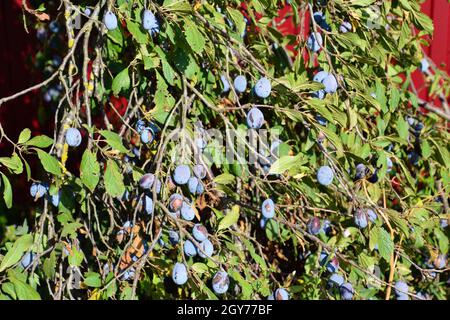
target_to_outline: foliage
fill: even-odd
[[[26,22],[46,35],[35,65],[51,80],[40,85],[55,125],[55,137],[33,136],[26,127],[16,142],[1,134],[15,147],[12,156],[0,158],[3,197],[7,208],[14,207],[14,187],[9,182],[11,175],[26,175],[29,182],[48,184],[47,195],[36,199],[35,220],[20,226],[9,226],[4,234],[0,254],[0,299],[58,299],[80,297],[86,299],[185,298],[194,299],[266,299],[274,290],[284,287],[293,299],[340,299],[340,294],[328,289],[329,270],[319,259],[322,250],[339,261],[339,273],[353,286],[355,299],[392,299],[391,288],[398,279],[409,283],[411,298],[448,299],[448,218],[448,198],[450,182],[450,148],[448,116],[421,102],[411,77],[425,59],[422,48],[433,31],[432,21],[420,11],[420,4],[411,0],[389,1],[359,0],[314,1],[290,0],[292,19],[301,32],[296,35],[282,34],[276,27],[276,18],[285,1],[254,0],[206,1],[167,0],[161,1],[97,1],[87,17],[85,10],[93,1],[64,1],[64,7],[43,0],[39,10],[59,19],[48,30],[49,21],[36,21],[41,15],[26,14]],[[177,129],[189,133],[192,140],[199,120],[208,129],[246,131],[246,112],[256,106],[264,113],[264,128],[280,131],[279,159],[265,172],[263,166],[242,162],[224,163],[225,148],[214,149],[202,195],[191,195],[185,186],[175,186],[171,179],[183,145],[169,134]],[[206,226],[215,251],[211,258],[188,257],[183,254],[183,242],[192,240],[191,229],[196,222]],[[231,85],[235,76],[244,74],[251,88],[262,77],[269,78],[273,89],[267,99],[258,98],[249,88],[241,95],[233,89],[223,94],[222,74]],[[431,97],[447,97],[450,93],[449,77],[434,66],[424,73]],[[195,204],[195,219],[190,222],[169,213],[169,197],[177,191]],[[324,86],[312,78],[320,69],[335,75],[339,89],[320,100],[313,95]],[[231,286],[225,295],[216,295],[210,281],[219,269],[228,272]],[[309,20],[311,29],[322,34],[323,46],[317,54],[307,50],[308,32],[302,32]],[[152,35],[141,27],[144,5],[156,15],[161,29]],[[189,281],[177,287],[170,278],[176,261],[188,265]],[[371,208],[379,217],[358,229],[353,217],[355,210]],[[139,119],[154,125],[154,142],[142,144],[136,124]],[[162,183],[161,192],[139,188],[139,182],[144,173],[153,173]],[[322,187],[315,178],[318,167],[330,166],[335,174],[332,185]],[[80,128],[84,141],[76,148],[69,148],[64,139],[68,127]],[[261,203],[268,198],[275,200],[275,218],[261,221]],[[118,29],[108,31],[101,20],[108,9],[120,19]],[[307,226],[312,217],[319,217],[322,228],[316,235]],[[311,18],[316,11],[321,11],[331,31]],[[35,258],[25,269],[20,257],[27,252],[34,252]],[[146,214],[143,201],[146,195],[153,200],[153,214]],[[28,163],[30,158],[39,158],[42,168],[32,172]],[[365,177],[355,179],[356,165],[366,165]],[[352,30],[344,34],[338,30],[344,21],[351,22]],[[181,241],[174,245],[169,238],[169,230],[178,233]],[[9,98],[0,99],[0,106],[6,109]],[[69,161],[81,162],[69,169]],[[80,274],[81,284],[72,283]],[[75,23],[81,17],[80,29]]]

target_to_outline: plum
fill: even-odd
[[[186,283],[188,279],[188,275],[186,266],[184,264],[180,263],[177,262],[174,266],[172,273],[172,278],[175,284],[180,285],[182,285]]]

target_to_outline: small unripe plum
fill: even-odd
[[[186,220],[189,221],[193,220],[195,217],[195,212],[192,206],[187,203],[188,202],[183,201],[180,212],[181,213],[181,217]]]
[[[172,194],[169,199],[169,207],[172,211],[176,212],[180,210],[182,206],[183,201],[183,197],[179,194]]]
[[[108,30],[113,30],[117,28],[118,26],[118,21],[116,16],[113,12],[109,11],[107,11],[104,16],[103,22]]]
[[[245,91],[247,87],[247,79],[242,75],[238,75],[234,80],[234,87],[237,93],[241,93],[245,92]]]
[[[193,257],[197,255],[197,249],[193,243],[189,240],[186,240],[183,245],[183,249],[186,256],[191,257]]]
[[[176,167],[173,174],[173,178],[176,184],[177,183],[179,185],[183,185],[187,183],[191,175],[190,169],[188,165],[180,165]]]
[[[258,109],[259,108],[253,107],[248,113],[246,118],[248,127],[252,129],[260,129],[262,126],[264,122],[264,117],[263,113]]]
[[[188,279],[188,275],[186,266],[184,264],[180,263],[177,262],[174,266],[172,273],[172,278],[175,284],[180,285],[182,285],[186,283]]]
[[[200,248],[204,251],[198,250],[198,253],[201,258],[211,257],[213,255],[214,249],[212,242],[208,239],[206,239],[200,243]]]
[[[268,199],[264,200],[261,206],[261,209],[263,217],[267,219],[273,218],[275,214],[275,205],[272,199]]]
[[[259,79],[255,85],[254,90],[255,94],[259,97],[264,99],[268,97],[269,97],[272,87],[271,89],[271,84],[269,79],[265,77],[263,77]]]
[[[201,242],[207,239],[208,235],[208,233],[207,228],[200,224],[195,224],[192,230],[192,234],[195,239],[200,242]]]
[[[321,166],[317,172],[317,179],[320,184],[324,186],[327,186],[331,184],[333,180],[334,176],[333,170],[328,166]]]
[[[218,271],[214,276],[212,280],[212,287],[215,293],[218,294],[224,294],[228,290],[230,282],[228,274],[224,271]]]
[[[82,140],[81,134],[79,130],[76,128],[69,128],[66,132],[65,138],[68,145],[72,147],[76,147],[79,146]]]

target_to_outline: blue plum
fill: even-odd
[[[21,266],[25,269],[30,266],[35,259],[36,258],[36,254],[32,252],[29,252],[25,253],[21,260]]]
[[[199,248],[198,253],[198,255],[202,258],[210,257],[213,255],[214,249],[212,242],[208,239],[204,239],[200,244],[201,251]]]
[[[148,30],[151,36],[152,35],[159,32],[159,24],[156,17],[155,16],[150,10],[144,10],[142,17],[142,24],[144,29]]]
[[[143,189],[147,189],[147,190],[151,189],[152,186],[155,180],[155,178],[154,174],[150,173],[147,173],[142,176],[139,181],[139,186]]]
[[[190,169],[188,165],[178,165],[175,169],[173,175],[173,179],[175,183],[179,185],[183,185],[187,183],[191,175],[191,173]]]
[[[357,226],[362,229],[366,228],[368,224],[368,216],[366,211],[365,213],[365,210],[359,208],[355,210],[354,215],[354,221]]]
[[[330,276],[329,281],[330,286],[336,286],[340,287],[344,282],[344,277],[342,275],[335,273],[334,273]]]
[[[172,271],[172,278],[175,284],[180,285],[182,285],[186,283],[188,279],[188,275],[186,266],[184,264],[180,263],[177,262],[174,266],[173,270]]]
[[[269,79],[265,77],[263,77],[259,79],[255,85],[254,90],[255,94],[259,97],[264,99],[268,97],[270,95],[272,87]]]
[[[197,255],[197,249],[194,244],[190,240],[186,240],[183,245],[183,249],[186,256],[191,257],[193,257]]]
[[[208,231],[207,231],[206,227],[200,224],[195,224],[192,230],[192,234],[193,236],[197,241],[201,242],[207,239],[208,235]]]
[[[353,288],[351,284],[347,282],[347,283],[342,284],[340,287],[341,298],[344,300],[352,300],[353,298],[354,292]]]
[[[247,85],[247,79],[242,75],[238,75],[234,80],[234,87],[237,93],[242,93],[246,91]]]
[[[224,74],[220,77],[223,87],[222,93],[227,93],[230,89],[230,85],[228,81],[226,76]]]
[[[186,220],[189,221],[193,220],[195,217],[195,212],[193,207],[187,203],[188,202],[183,201],[180,212],[181,213],[181,217]]]
[[[113,12],[109,11],[107,11],[104,16],[103,22],[108,30],[113,30],[117,28],[118,26],[118,20],[116,16]]]
[[[317,172],[317,179],[320,184],[324,186],[327,186],[331,184],[333,180],[334,176],[333,170],[328,166],[323,166],[319,168]]]
[[[308,221],[307,225],[308,231],[311,234],[315,235],[319,234],[319,233],[321,229],[321,222],[319,218],[317,217],[313,217]]]
[[[196,164],[193,168],[193,172],[195,176],[199,179],[204,179],[206,177],[207,173],[207,171],[203,164]]]
[[[177,212],[181,209],[183,201],[183,197],[179,194],[175,193],[176,194],[172,194],[169,199],[169,207],[173,212]]]
[[[76,147],[79,146],[82,140],[82,139],[80,131],[76,128],[69,128],[66,132],[65,139],[67,144],[72,147]]]
[[[212,280],[212,287],[215,293],[218,294],[224,294],[228,290],[230,282],[228,274],[224,271],[218,271],[214,276]]]
[[[339,30],[342,34],[343,33],[351,32],[352,30],[352,26],[350,22],[346,21],[345,21],[340,25]]]
[[[307,41],[307,46],[310,50],[314,52],[318,52],[321,48],[323,44],[323,39],[321,34],[317,32],[318,33],[311,33]]]
[[[262,126],[264,122],[264,117],[263,113],[258,109],[259,108],[253,107],[248,113],[246,118],[248,127],[252,129],[260,129]]]
[[[268,199],[264,200],[261,206],[261,209],[263,217],[267,219],[273,218],[275,214],[275,205],[272,199]]]

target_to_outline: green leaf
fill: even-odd
[[[298,155],[296,156],[284,156],[275,161],[272,165],[269,172],[271,174],[281,174],[290,169],[299,163],[299,157]]]
[[[5,203],[8,209],[10,209],[12,206],[13,196],[12,192],[12,188],[8,178],[2,173],[1,172],[4,188],[4,192],[3,197],[5,201]]]
[[[388,262],[390,261],[390,258],[393,253],[394,249],[394,244],[392,240],[391,239],[390,235],[385,229],[381,228],[380,227],[378,238],[378,249],[381,256]]]
[[[128,153],[128,149],[126,149],[122,142],[122,138],[117,133],[105,130],[101,130],[100,133],[106,140],[107,142],[113,149],[123,153]]]
[[[102,284],[100,275],[98,273],[92,272],[88,272],[85,274],[85,278],[84,282],[87,286],[96,288],[101,287]]]
[[[185,34],[186,40],[189,44],[193,51],[197,53],[201,53],[203,50],[205,46],[205,39],[202,34],[198,29],[195,24],[190,21],[191,20],[186,20],[185,25]]]
[[[1,288],[3,292],[7,294],[13,299],[17,299],[16,293],[14,288],[14,284],[11,282],[7,282],[2,284],[2,288]]]
[[[47,172],[57,176],[61,176],[63,174],[62,173],[59,161],[54,157],[46,152],[39,149],[35,149],[37,153],[43,167]]]
[[[231,210],[228,211],[228,212],[220,222],[218,228],[217,232],[218,231],[229,228],[229,227],[237,222],[239,218],[239,206],[235,205],[234,205]]]
[[[112,87],[113,93],[116,97],[121,91],[125,90],[127,90],[130,88],[131,82],[129,75],[128,68],[125,68],[118,74],[116,76],[113,80]]]
[[[136,41],[140,44],[146,44],[148,40],[148,34],[141,31],[140,25],[137,23],[130,21],[132,20],[127,20],[127,26],[128,30]]]
[[[125,186],[123,182],[123,176],[120,171],[115,161],[110,159],[107,162],[107,167],[104,176],[104,180],[106,192],[111,196],[114,197],[122,196],[125,191]]]
[[[225,185],[230,184],[234,182],[235,178],[232,174],[226,173],[224,173],[220,175],[215,177],[213,181],[218,184],[222,184]]]
[[[75,238],[77,235],[76,231],[83,226],[81,223],[77,222],[74,222],[70,223],[64,224],[63,228],[61,232],[61,237],[64,237],[69,236],[73,238]]]
[[[98,162],[94,153],[86,149],[82,157],[80,168],[80,177],[83,184],[92,192],[94,191],[99,181],[100,177],[100,166]]]
[[[30,249],[33,244],[33,236],[30,234],[25,234],[18,238],[15,242],[11,249],[8,250],[8,251],[2,260],[0,266],[0,272],[1,272],[13,265],[17,263],[22,257],[25,252]]]
[[[49,279],[53,279],[54,275],[55,275],[56,263],[56,256],[55,251],[52,251],[49,258],[46,258],[44,261],[43,268],[45,276]]]
[[[18,300],[41,300],[41,298],[38,292],[32,287],[28,284],[14,277],[10,277],[10,280],[14,285],[15,290]]]
[[[23,172],[23,164],[19,156],[15,153],[10,157],[0,157],[0,163],[12,170],[15,174],[19,174]]]
[[[31,130],[27,128],[26,128],[24,129],[23,129],[19,136],[18,140],[18,144],[22,144],[26,142],[30,139],[31,135]]]
[[[197,273],[200,274],[206,273],[208,270],[208,268],[206,264],[199,262],[195,263],[191,266],[191,268],[192,270]]]
[[[27,146],[32,146],[40,148],[46,148],[52,145],[54,141],[53,139],[45,135],[41,135],[39,136],[33,137],[33,138],[24,143],[23,144]]]
[[[79,267],[83,261],[84,257],[84,254],[80,251],[79,251],[74,247],[72,247],[72,251],[68,258],[69,265],[72,266]]]
[[[396,128],[400,138],[404,140],[407,140],[408,136],[408,124],[406,120],[405,120],[401,117],[400,116],[397,120],[396,124]]]

